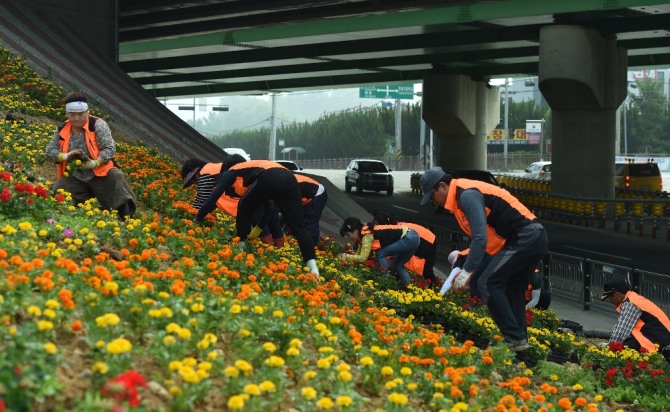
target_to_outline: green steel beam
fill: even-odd
[[[186,36],[168,39],[142,41],[120,44],[119,49],[120,55],[197,47],[201,46],[256,42],[275,39],[325,35],[332,34],[407,27],[465,23],[517,17],[524,17],[604,10],[611,10],[660,4],[666,4],[667,1],[633,0],[557,0],[549,1],[527,0],[506,0],[501,1],[391,13],[378,15],[328,19],[317,22],[300,23],[248,29],[243,29],[217,33]]]

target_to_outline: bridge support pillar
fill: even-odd
[[[436,135],[437,156],[436,165],[451,169],[479,169],[486,170],[486,136],[499,123],[499,109],[500,101],[498,88],[491,88],[485,82],[472,80],[466,76],[440,73],[429,73],[424,79],[423,86],[423,118]]]
[[[593,29],[566,25],[555,25],[542,28],[540,32],[539,85],[540,90],[552,109],[551,137],[552,141],[552,192],[588,197],[614,198],[614,164],[616,140],[616,112],[626,95],[627,54],[625,50],[618,47],[616,40],[603,38],[600,33]]]

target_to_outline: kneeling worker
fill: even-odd
[[[643,352],[653,353],[657,351],[656,344],[666,360],[670,364],[670,320],[663,310],[649,300],[632,291],[628,283],[624,280],[617,280],[604,285],[604,292],[600,298],[604,300],[608,300],[615,306],[619,316],[608,342],[622,342],[624,346]]]

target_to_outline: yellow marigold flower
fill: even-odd
[[[275,367],[280,368],[284,366],[285,362],[283,358],[276,356],[270,356],[267,360],[266,358],[265,365],[266,365],[270,367]]]
[[[238,333],[238,335],[245,338],[246,337],[250,336],[252,333],[252,332],[246,329],[241,329]]]
[[[100,327],[116,326],[120,323],[120,319],[119,316],[113,313],[108,313],[104,315],[96,318],[96,324]]]
[[[320,369],[326,369],[330,367],[331,365],[331,361],[327,358],[322,358],[317,361],[317,367]]]
[[[289,346],[295,348],[302,348],[303,345],[301,340],[296,338],[295,338],[290,341]]]
[[[412,375],[412,369],[408,367],[402,367],[400,371],[400,374],[404,376],[408,376]]]
[[[297,349],[293,347],[289,347],[286,352],[287,356],[298,356],[300,353],[301,352]]]
[[[198,368],[201,370],[208,371],[212,369],[213,365],[209,362],[204,361],[198,364]]]
[[[224,374],[229,377],[234,378],[238,377],[239,375],[239,369],[233,366],[229,366],[224,369]]]
[[[191,311],[196,312],[203,312],[205,308],[203,304],[201,303],[193,303],[195,304],[191,305]]]
[[[139,284],[134,287],[134,291],[138,293],[143,293],[147,291],[147,286],[144,284]]]
[[[197,359],[196,359],[192,357],[187,357],[182,360],[182,361],[184,365],[192,367],[196,366],[198,362]]]
[[[375,345],[373,345],[370,349],[370,351],[374,354],[378,353],[381,349],[379,346]]]
[[[408,402],[408,398],[406,395],[399,393],[394,393],[396,392],[389,394],[389,395],[387,399],[392,403],[398,405],[406,405]]]
[[[236,304],[235,304],[233,305],[232,305],[229,311],[232,314],[237,314],[241,313],[242,310],[240,305]]]
[[[307,400],[311,400],[315,399],[317,395],[317,391],[314,388],[310,387],[306,387],[301,390],[301,395]]]
[[[334,325],[341,324],[342,321],[341,318],[337,317],[331,317],[329,320],[330,324]]]
[[[603,396],[600,394],[599,394],[594,397],[594,401],[599,402],[601,402],[603,400]]]
[[[102,340],[100,340],[96,342],[96,346],[97,348],[101,348],[105,346],[105,342]]]
[[[9,329],[10,336],[11,334],[12,336],[16,334],[17,333],[17,329],[16,326],[12,325]]]
[[[176,344],[177,342],[177,341],[175,337],[171,335],[170,335],[163,337],[163,344],[167,346],[172,346]]]
[[[390,353],[389,352],[387,349],[382,349],[378,351],[377,355],[380,357],[388,357]]]
[[[111,292],[119,291],[118,290],[119,286],[118,285],[116,282],[110,281],[109,282],[105,282],[104,287],[107,290]]]
[[[161,308],[160,310],[162,317],[169,318],[173,317],[173,312],[170,308],[164,307],[165,308]]]
[[[44,229],[41,229],[38,233],[38,234],[40,237],[44,237],[48,235],[48,231]]]
[[[39,331],[51,330],[54,326],[52,322],[44,320],[39,320],[37,323],[37,327]]]
[[[254,314],[263,314],[264,312],[264,308],[261,306],[257,305],[255,306],[254,306],[252,311],[253,311]]]
[[[388,366],[384,366],[383,368],[382,366],[381,372],[382,376],[388,377],[389,376],[393,375],[394,372],[392,368]]]
[[[43,345],[43,349],[48,353],[50,354],[54,354],[57,353],[57,347],[54,343],[48,342]]]
[[[169,293],[163,291],[158,293],[158,297],[162,299],[168,299],[170,297]]]
[[[230,409],[235,410],[243,409],[245,405],[245,398],[242,396],[238,395],[234,395],[229,398],[227,403],[227,407]]]
[[[166,327],[166,329],[165,329],[167,333],[178,333],[181,328],[178,324],[174,323],[169,323]]]
[[[345,362],[341,362],[336,368],[336,369],[338,372],[345,371],[350,371],[351,367]]]
[[[107,223],[105,221],[101,220],[99,220],[96,224],[97,228],[99,228],[101,229],[106,227]]]
[[[316,405],[318,408],[327,410],[333,408],[334,404],[333,400],[329,397],[323,397],[317,401]]]
[[[348,407],[352,405],[353,401],[351,397],[344,395],[342,395],[337,397],[335,401],[336,405],[341,406]]]
[[[353,377],[351,373],[347,370],[343,370],[338,373],[338,375],[337,379],[342,382],[347,382],[351,381]]]
[[[42,312],[40,308],[36,306],[29,306],[27,310],[27,311],[30,315],[37,316],[41,316]]]
[[[119,338],[107,344],[106,349],[108,353],[113,354],[119,354],[129,352],[132,350],[132,346],[131,342],[123,338]]]
[[[253,367],[251,364],[244,360],[237,360],[234,365],[237,368],[244,373],[248,375],[249,374],[253,371]]]
[[[59,302],[53,299],[50,299],[45,302],[45,307],[49,308],[50,309],[57,309],[61,306]]]
[[[57,316],[56,312],[52,309],[45,309],[43,313],[44,316],[52,319],[56,317]]]
[[[282,318],[284,315],[282,311],[280,310],[275,310],[272,315],[276,318]]]
[[[464,402],[461,401],[461,402],[456,403],[451,410],[453,412],[463,412],[468,410],[468,404]]]
[[[315,371],[308,371],[304,373],[303,379],[306,381],[308,381],[317,376],[317,372]]]
[[[96,362],[91,368],[91,369],[94,373],[105,374],[108,372],[109,368],[107,364],[103,362]]]
[[[169,393],[173,396],[178,396],[182,394],[182,389],[177,386],[173,386],[175,385],[169,387]]]
[[[187,340],[191,338],[192,334],[190,330],[186,328],[181,328],[177,333],[179,337],[183,340]]]
[[[271,353],[276,351],[277,348],[276,347],[272,342],[267,342],[262,345],[262,346],[264,350]]]
[[[554,374],[555,375],[551,375],[550,380],[553,381],[558,381],[559,378],[558,375]]]
[[[33,228],[30,222],[22,222],[18,224],[18,226],[21,230],[26,231],[33,230]]]
[[[244,393],[251,395],[259,395],[261,394],[261,390],[259,386],[255,384],[248,384],[243,388]]]
[[[410,383],[406,386],[408,391],[414,391],[418,388],[418,384],[414,383]]]
[[[183,366],[178,372],[181,378],[185,381],[189,383],[193,383],[194,384],[200,382],[200,377],[193,368],[188,366]]]
[[[385,387],[387,390],[391,390],[397,387],[399,385],[394,381],[388,381],[387,383],[386,381]]]
[[[361,366],[365,367],[374,365],[374,361],[371,357],[367,356],[366,356],[362,358],[361,357],[360,364]]]
[[[276,386],[272,381],[266,380],[265,380],[259,385],[260,389],[264,392],[275,392],[276,390]]]
[[[218,355],[219,354],[215,351],[210,351],[207,355],[207,359],[212,360],[213,360],[217,359]]]
[[[327,346],[323,347],[321,347],[317,350],[321,353],[329,353],[334,351],[335,350],[331,347]]]

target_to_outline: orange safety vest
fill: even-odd
[[[313,200],[320,185],[319,182],[307,176],[300,174],[293,174],[298,182],[302,196],[302,206],[309,204]]]
[[[503,236],[513,236],[520,228],[536,218],[527,208],[505,190],[493,185],[478,181],[466,179],[452,179],[445,202],[444,208],[453,213],[460,227],[468,236],[472,237],[472,233],[466,216],[458,204],[458,198],[465,189],[475,189],[480,191],[484,197],[484,203],[487,220],[486,231],[487,237],[486,252],[493,257],[504,247],[507,239]]]
[[[96,140],[96,132],[89,129],[90,118],[94,116],[89,116],[86,123],[83,127],[84,128],[85,140],[90,156],[94,160],[98,158],[101,153]],[[69,143],[72,127],[72,123],[68,120],[59,131],[59,150],[64,153],[69,152]],[[112,161],[109,161],[93,169],[94,174],[97,176],[106,176],[109,170],[115,167]],[[57,178],[61,178],[66,172],[68,162],[61,162],[57,164]]]
[[[231,197],[224,192],[219,198],[216,203],[217,207],[223,211],[231,216],[236,217],[237,215],[237,207],[239,202],[239,198],[235,197]],[[200,171],[200,174],[206,174],[217,175],[221,174],[222,167],[223,163],[206,163]]]
[[[415,230],[419,235],[421,239],[430,243],[434,243],[435,239],[435,234],[425,227],[413,223],[403,222],[399,222],[398,225],[406,226],[411,229]],[[408,270],[416,274],[422,275],[425,267],[426,259],[418,257],[414,255],[404,265]],[[378,251],[381,247],[378,239],[374,239],[371,247],[371,251]],[[360,235],[371,233],[365,225]]]
[[[281,165],[275,162],[267,160],[249,160],[251,161],[241,162],[232,166],[227,170],[236,172],[237,176],[233,184],[232,185],[233,189],[238,196],[243,196],[246,192],[249,186],[255,181],[258,174],[264,170],[274,168],[278,168],[289,171]]]
[[[670,344],[670,320],[663,310],[652,302],[633,291],[628,291],[623,301],[628,301],[639,308],[642,312],[631,333],[643,349],[650,353],[657,351],[655,344],[659,344],[660,348],[663,349]],[[620,304],[616,309],[618,314],[620,311]]]

